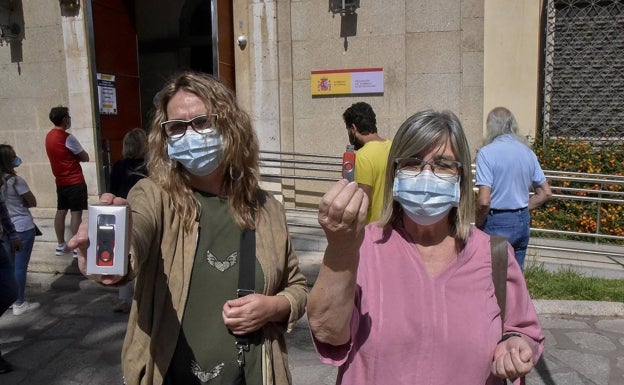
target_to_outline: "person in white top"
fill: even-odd
[[[36,233],[36,228],[29,207],[36,207],[36,199],[25,180],[16,174],[15,169],[21,164],[21,160],[9,144],[0,144],[0,194],[7,207],[11,219],[19,236],[22,240],[23,246],[20,250],[14,251],[10,246],[5,249],[13,262],[15,280],[17,284],[18,296],[12,307],[13,314],[17,316],[40,307],[39,303],[25,301],[25,293],[27,270],[33,247]],[[3,242],[4,245],[10,245],[10,242]]]

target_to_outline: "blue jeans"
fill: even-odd
[[[21,303],[25,300],[25,292],[27,272],[28,266],[32,251],[35,239],[35,228],[21,232],[17,232],[22,241],[22,250],[15,252],[11,250],[11,249],[9,240],[5,238],[5,248],[9,255],[13,264],[15,281],[17,285],[17,297],[16,302]]]
[[[9,255],[6,251],[5,245],[3,244],[0,248],[0,316],[7,310],[10,305],[14,303],[17,296],[17,289],[14,277],[13,268]],[[5,243],[1,239],[0,242]],[[9,245],[8,244],[10,250],[10,243]]]
[[[530,235],[530,216],[528,208],[520,211],[491,213],[487,216],[483,231],[488,234],[502,236],[506,237],[513,248],[515,253],[515,258],[522,270]]]

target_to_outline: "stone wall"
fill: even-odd
[[[59,105],[69,106],[73,125],[71,131],[80,141],[91,158],[95,158],[93,139],[93,119],[84,24],[81,11],[77,17],[62,17],[58,1],[21,1],[24,26],[19,55],[15,55],[16,43],[0,47],[0,133],[0,142],[12,145],[24,163],[16,171],[26,179],[38,202],[38,208],[33,212],[45,216],[53,215],[56,207],[56,188],[45,151],[45,136],[52,126],[48,118],[50,108]],[[94,199],[97,192],[97,179],[95,161],[83,165],[90,193]]]
[[[483,0],[446,0],[440,1],[416,0],[360,1],[355,27],[350,35],[345,33],[342,15],[329,12],[327,1],[264,1],[240,0],[235,3],[235,35],[248,35],[250,42],[246,49],[237,51],[237,92],[240,99],[252,113],[263,149],[322,154],[340,155],[348,141],[341,113],[355,101],[367,101],[376,111],[380,135],[391,139],[402,122],[413,113],[426,108],[448,109],[456,113],[464,124],[472,150],[481,143],[483,112]],[[312,98],[310,88],[310,72],[320,70],[379,67],[384,69],[384,94],[379,96],[352,96]],[[292,186],[298,191],[312,192],[320,188],[317,182],[297,181]],[[294,192],[283,192],[292,198]]]
[[[381,136],[391,139],[401,123],[414,112],[427,108],[448,109],[456,113],[464,124],[473,155],[482,142],[484,114],[495,105],[507,105],[514,111],[523,130],[528,134],[533,133],[536,113],[540,1],[521,0],[508,7],[495,0],[362,0],[350,34],[346,33],[340,15],[331,13],[326,0],[234,0],[234,36],[247,35],[248,43],[244,50],[235,45],[237,97],[242,106],[250,112],[263,150],[340,155],[348,141],[341,115],[352,103],[362,100],[371,104],[376,112]],[[53,212],[56,202],[54,183],[43,145],[45,135],[51,126],[47,116],[51,106],[62,104],[70,107],[73,120],[73,132],[93,159],[84,168],[92,201],[99,194],[96,139],[87,25],[83,3],[77,16],[62,16],[57,2],[22,2],[25,27],[21,61],[12,60],[10,47],[0,47],[0,141],[14,145],[24,162],[18,172],[27,179],[39,201],[40,210]],[[321,70],[379,67],[384,69],[384,94],[379,96],[311,97],[310,71]],[[295,193],[308,192],[313,206],[326,185],[298,180],[282,192],[286,199],[295,199]],[[137,1],[137,11],[145,10],[148,0]],[[158,71],[153,65],[143,70]]]

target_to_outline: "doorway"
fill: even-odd
[[[94,80],[99,73],[110,80],[105,84],[109,101],[114,101],[114,107],[102,105],[102,85],[98,87],[100,94],[96,108],[96,144],[99,179],[101,192],[108,191],[110,167],[121,157],[123,135],[135,127],[149,128],[154,108],[154,97],[168,78],[178,71],[189,69],[213,74],[233,90],[235,89],[232,2],[225,0],[188,0],[180,2],[165,0],[91,0],[89,18],[94,66]]]

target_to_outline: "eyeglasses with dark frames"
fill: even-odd
[[[462,163],[457,161],[443,158],[439,158],[429,162],[418,158],[398,158],[394,160],[397,172],[397,177],[402,178],[406,178],[418,176],[423,170],[425,166],[429,165],[434,175],[439,178],[444,179],[453,179],[458,176],[462,167]]]
[[[218,114],[203,114],[195,117],[190,120],[184,120],[176,119],[165,121],[160,124],[168,138],[174,140],[181,139],[186,133],[189,126],[196,132],[199,134],[206,135],[214,132],[216,126],[216,122],[218,118]]]

